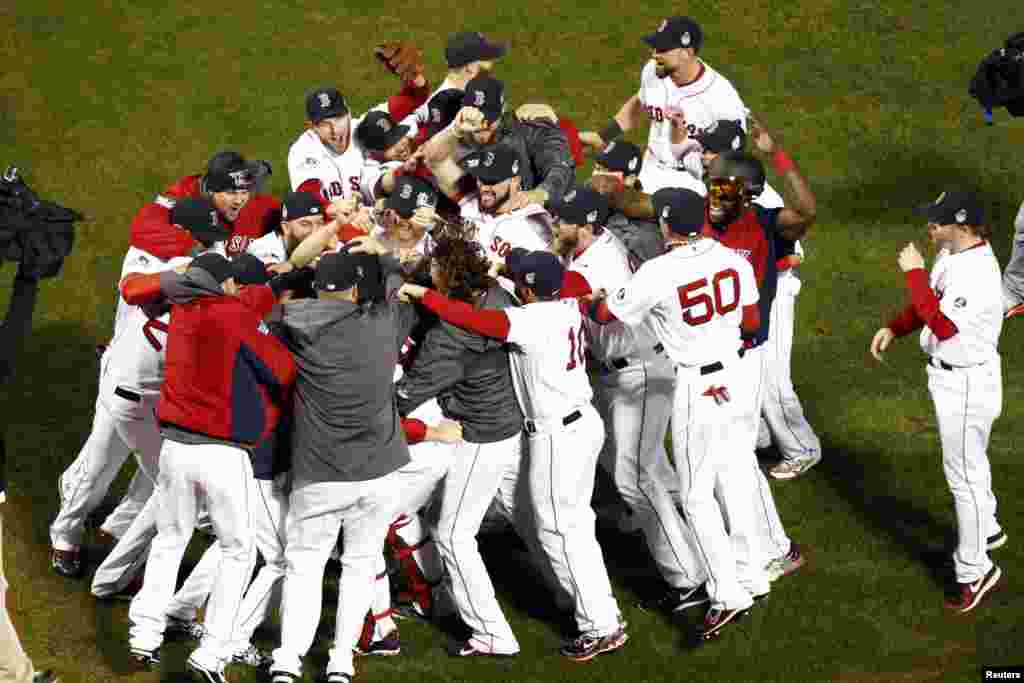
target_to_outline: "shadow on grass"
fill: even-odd
[[[936,586],[948,592],[952,591],[955,585],[951,554],[956,542],[956,530],[949,525],[936,519],[925,506],[889,493],[892,482],[898,481],[905,473],[896,470],[881,453],[838,444],[823,444],[824,458],[816,469],[841,498],[851,505],[854,514],[879,534],[892,540],[900,553],[924,566]]]

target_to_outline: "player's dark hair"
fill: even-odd
[[[490,264],[480,244],[471,239],[472,224],[451,222],[440,223],[434,230],[435,246],[431,253],[431,259],[440,270],[447,290],[446,297],[469,303],[475,303],[479,293],[487,291],[498,283],[488,275]]]

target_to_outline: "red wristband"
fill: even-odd
[[[777,175],[784,175],[795,167],[794,161],[782,150],[777,150],[773,156],[773,162]]]

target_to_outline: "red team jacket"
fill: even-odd
[[[142,207],[132,221],[130,244],[162,260],[189,255],[196,242],[188,231],[173,225],[170,221],[170,209],[172,202],[168,201],[200,196],[201,175],[191,175],[184,177],[169,187],[152,202]],[[233,229],[227,245],[227,255],[232,256],[244,251],[249,241],[261,237],[271,231],[280,221],[280,202],[270,195],[258,194],[252,197],[242,210],[234,223],[227,223]]]
[[[164,381],[157,412],[160,421],[185,430],[243,445],[256,445],[268,436],[276,425],[282,409],[290,404],[290,391],[297,373],[291,354],[281,342],[271,335],[259,332],[260,322],[273,308],[276,299],[268,286],[244,287],[239,296],[215,296],[198,298],[188,303],[174,305],[171,310]]]

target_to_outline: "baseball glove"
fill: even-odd
[[[400,41],[391,41],[378,46],[374,50],[375,56],[387,69],[407,82],[412,82],[423,73],[424,69],[421,51],[412,43]]]

